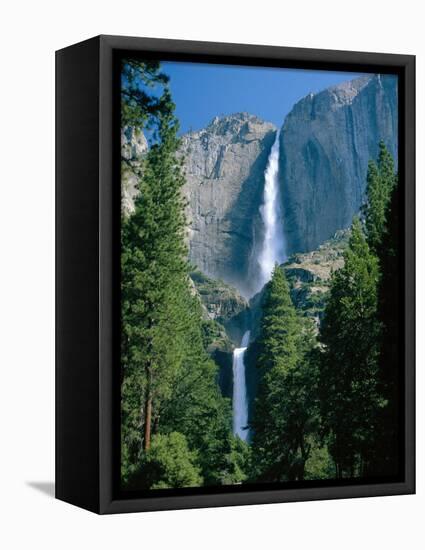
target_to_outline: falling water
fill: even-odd
[[[276,137],[269,156],[265,174],[265,181],[263,199],[263,203],[260,208],[260,212],[264,227],[264,238],[258,258],[260,273],[259,290],[270,280],[275,263],[281,264],[285,259],[285,250],[283,233],[278,174],[279,166],[279,132],[277,132]]]
[[[262,244],[257,260],[260,272],[258,286],[259,291],[270,280],[273,269],[276,263],[281,264],[285,259],[285,251],[278,176],[279,164],[279,133],[278,131],[269,156],[265,174],[263,202],[260,208],[260,212],[264,227],[264,236]],[[233,353],[233,433],[245,441],[249,440],[248,417],[248,405],[244,358],[250,337],[250,331],[246,331],[242,339],[241,348],[236,348]]]
[[[247,427],[248,421],[248,405],[246,383],[244,358],[247,347],[249,343],[250,336],[250,332],[248,329],[243,336],[240,348],[236,348],[233,353],[233,433],[246,442],[249,435],[249,431]]]

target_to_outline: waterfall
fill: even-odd
[[[264,187],[263,202],[260,208],[260,213],[264,227],[263,240],[257,260],[259,271],[258,290],[262,289],[265,284],[270,280],[273,269],[276,263],[281,264],[286,259],[280,198],[278,174],[279,168],[279,132],[277,132],[268,160],[264,176]],[[249,441],[248,416],[248,405],[244,358],[250,337],[249,329],[243,336],[240,348],[236,348],[233,353],[233,433],[244,441]]]
[[[262,246],[257,261],[260,269],[259,284],[259,291],[270,279],[275,263],[281,264],[286,259],[282,220],[278,174],[279,168],[279,140],[280,132],[278,131],[268,159],[267,166],[265,172],[265,181],[263,199],[263,203],[260,208],[260,213],[264,227],[264,234]]]
[[[240,348],[236,348],[233,353],[233,433],[244,441],[248,441],[249,431],[247,427],[248,421],[248,406],[246,382],[244,358],[247,347],[249,343],[250,336],[250,332],[248,329],[243,336]]]

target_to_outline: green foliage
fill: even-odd
[[[223,327],[218,323],[211,319],[202,321],[202,331],[203,341],[205,349],[208,349],[210,345],[214,343],[218,339],[222,337],[223,333]]]
[[[122,302],[121,475],[123,484],[131,488],[156,489],[242,483],[249,481],[284,481],[360,476],[393,471],[398,437],[397,364],[398,350],[399,282],[394,263],[398,256],[398,217],[394,162],[382,142],[377,163],[370,162],[367,179],[367,203],[363,209],[364,229],[358,219],[354,219],[343,267],[332,274],[329,294],[309,292],[318,285],[305,285],[304,318],[296,313],[284,271],[276,266],[265,292],[259,336],[249,347],[246,358],[258,366],[259,386],[253,415],[249,422],[253,435],[252,446],[231,435],[231,403],[219,393],[217,366],[207,353],[213,348],[229,346],[223,325],[203,319],[201,305],[190,281],[185,238],[182,161],[178,159],[178,125],[166,75],[160,72],[160,63],[125,60],[122,69],[122,125],[152,131],[153,143],[138,175],[138,190],[134,213],[122,218],[121,293]],[[218,292],[217,283],[194,271],[190,274],[200,293]],[[312,324],[306,313],[320,311],[326,301],[319,347]],[[223,282],[220,292],[231,292]]]
[[[232,343],[226,332],[224,326],[217,321],[212,319],[203,320],[201,325],[204,348],[210,351],[217,349],[223,350],[230,353],[232,349]]]
[[[160,63],[157,61],[141,61],[133,59],[125,59],[122,64],[121,77],[121,127],[130,126],[142,129],[146,126],[151,127],[155,124],[158,116],[166,113],[170,114],[172,111],[172,107],[167,101],[166,96],[155,94],[155,89],[159,86],[166,87],[169,80],[168,76],[160,72]]]
[[[387,210],[391,195],[396,183],[396,175],[394,169],[394,162],[392,157],[385,146],[384,142],[381,141],[379,145],[379,153],[378,162],[370,161],[369,163],[367,177],[367,204],[362,208],[365,215],[365,224],[368,243],[373,252],[378,252],[381,245],[386,223]]]
[[[363,209],[364,219],[364,232],[359,220],[355,219],[343,269],[334,273],[320,337],[324,347],[320,363],[320,382],[322,423],[329,450],[335,462],[337,477],[346,477],[376,475],[392,475],[397,472],[398,440],[399,428],[398,401],[399,321],[399,275],[395,264],[398,257],[398,202],[397,179],[394,169],[394,161],[382,141],[379,145],[378,163],[370,161],[367,178],[367,202]]]
[[[283,270],[276,266],[271,280],[267,287],[259,338],[257,343],[258,353],[257,365],[262,372],[252,425],[254,432],[252,447],[253,478],[265,481],[277,481],[303,479],[305,466],[311,447],[309,436],[314,432],[317,421],[317,401],[314,397],[316,374],[311,326],[307,320],[302,320],[298,317],[290,297],[288,284]]]
[[[249,444],[243,441],[238,437],[230,437],[230,451],[227,455],[226,460],[226,467],[224,470],[221,478],[222,484],[226,485],[239,484],[247,480],[247,473],[250,469],[251,453],[251,449]]]
[[[163,100],[170,107],[158,114],[159,141],[149,151],[142,176],[139,181],[139,194],[136,199],[134,215],[123,219],[121,264],[122,268],[122,362],[123,371],[122,398],[122,439],[124,478],[131,474],[131,465],[138,462],[142,443],[149,446],[149,430],[156,417],[146,423],[147,407],[151,407],[154,400],[163,399],[170,393],[170,382],[175,376],[182,358],[177,339],[170,342],[169,335],[171,330],[178,332],[181,324],[179,293],[187,287],[187,274],[185,257],[183,204],[180,191],[184,182],[176,155],[178,145],[176,120],[171,112],[169,91],[164,91]]]
[[[158,434],[153,436],[152,443],[150,448],[143,457],[137,474],[130,480],[129,487],[135,486],[139,489],[157,489],[187,487],[194,487],[202,485],[202,479],[199,468],[197,465],[197,452],[190,451],[185,437],[181,433],[175,432],[168,434]]]
[[[161,405],[159,411],[161,419],[161,430],[165,432],[178,430],[185,435],[191,448],[198,450],[201,469],[205,484],[214,484],[219,483],[221,478],[227,474],[227,455],[231,452],[229,439],[231,435],[231,411],[229,401],[222,397],[217,382],[217,366],[209,357],[204,348],[200,318],[201,313],[199,301],[190,294],[188,289],[186,296],[182,295],[181,311],[186,311],[187,325],[183,328],[181,345],[182,355],[182,361],[180,367],[171,383],[172,393]],[[177,336],[173,328],[173,340]]]
[[[378,343],[380,327],[377,317],[377,288],[379,277],[377,258],[373,255],[367,243],[359,219],[354,219],[348,248],[345,254],[344,267],[333,274],[329,299],[326,308],[320,336],[324,349],[320,363],[321,412],[324,431],[328,438],[329,450],[336,464],[337,477],[363,475],[371,458],[369,453],[374,441],[377,411],[383,405],[377,389],[377,375]]]
[[[142,125],[149,119],[157,128],[156,141],[147,154],[139,181],[134,213],[122,220],[121,288],[122,320],[122,363],[121,416],[122,482],[140,488],[146,486],[158,488],[185,484],[220,483],[225,479],[240,479],[239,469],[240,459],[232,441],[230,403],[221,396],[217,382],[217,367],[205,351],[201,306],[191,287],[184,238],[185,229],[184,206],[181,190],[184,181],[179,160],[176,154],[179,144],[177,136],[178,126],[169,90],[164,85],[160,98],[147,99],[141,84],[166,83],[166,78],[160,75],[158,65],[130,62],[125,68],[123,79],[127,90],[123,95],[123,120],[130,125]],[[180,479],[165,458],[167,451],[184,470]]]
[[[332,479],[335,475],[335,467],[332,458],[326,445],[321,445],[316,438],[312,438],[311,443],[311,449],[309,457],[306,462],[305,467],[305,474],[304,479],[309,480]]]
[[[381,276],[378,291],[378,299],[379,303],[378,316],[382,326],[380,344],[378,382],[380,390],[385,400],[385,406],[380,410],[378,435],[375,448],[375,460],[370,474],[393,476],[399,472],[400,462],[399,456],[400,450],[399,442],[401,437],[400,414],[400,398],[401,370],[403,363],[401,356],[402,344],[402,338],[400,320],[402,316],[401,287],[401,271],[398,265],[400,258],[400,227],[399,210],[401,202],[401,190],[397,185],[393,190],[386,214],[386,226],[379,252],[379,261],[381,269]]]

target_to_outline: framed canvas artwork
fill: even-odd
[[[332,51],[103,36],[57,51],[57,179],[56,497],[99,513],[107,513],[413,493],[414,487],[414,56]]]

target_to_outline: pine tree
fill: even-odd
[[[160,114],[171,114],[172,110],[172,105],[168,102],[167,97],[161,94],[154,93],[154,89],[162,86],[166,87],[169,81],[169,77],[160,71],[160,62],[153,60],[149,61],[145,61],[134,59],[124,59],[121,68],[121,125],[123,128],[128,126],[137,128],[141,130],[146,127],[156,126],[157,118]]]
[[[393,159],[382,141],[379,145],[379,155],[377,164],[371,163],[368,174],[367,202],[364,208],[367,240],[379,262],[380,280],[378,290],[378,302],[377,319],[380,323],[378,373],[377,378],[384,405],[378,411],[378,425],[376,441],[373,449],[374,457],[369,466],[370,473],[374,475],[394,475],[398,469],[398,451],[400,427],[399,410],[399,390],[401,382],[399,378],[400,350],[400,286],[399,269],[397,264],[399,255],[399,203],[400,197]]]
[[[399,211],[401,199],[399,185],[393,188],[391,199],[386,210],[386,226],[381,240],[382,244],[379,251],[379,262],[381,275],[378,291],[378,318],[381,324],[380,348],[378,382],[380,391],[385,401],[385,406],[380,410],[379,423],[379,431],[375,451],[375,461],[371,468],[371,474],[392,476],[397,474],[400,466],[399,457],[399,446],[401,431],[399,410],[400,404],[400,391],[402,387],[401,366],[403,365],[402,348],[401,324],[402,314],[400,262],[400,228]]]
[[[379,275],[377,259],[372,253],[367,243],[359,219],[354,219],[348,248],[344,256],[344,267],[334,273],[331,280],[330,296],[326,308],[320,336],[324,349],[321,357],[320,368],[321,410],[324,430],[329,439],[329,449],[336,466],[336,477],[351,477],[365,474],[372,459],[371,453],[376,435],[377,423],[377,412],[383,403],[377,388],[377,379],[380,325],[377,319],[377,288]]]
[[[307,327],[299,318],[292,303],[286,278],[283,270],[276,265],[271,281],[267,284],[259,339],[257,343],[258,351],[257,365],[260,369],[261,377],[252,426],[254,433],[252,447],[252,458],[254,466],[253,477],[265,481],[275,481],[303,479],[305,464],[310,452],[309,436],[312,432],[315,419],[313,394],[315,377],[307,358],[313,347],[313,339]]]
[[[183,202],[180,191],[184,181],[176,154],[178,143],[177,133],[178,125],[172,112],[173,107],[168,89],[163,92],[162,104],[167,107],[158,114],[158,142],[153,145],[147,156],[143,176],[139,182],[139,193],[135,201],[135,213],[123,221],[122,240],[122,360],[124,378],[122,386],[122,435],[123,461],[132,464],[136,463],[142,442],[144,450],[149,449],[153,424],[155,420],[154,401],[166,391],[177,368],[181,355],[169,338],[170,320],[178,320],[179,314],[175,299],[175,290],[187,276],[185,255]]]
[[[394,169],[394,162],[383,141],[379,142],[379,151],[378,162],[370,161],[368,167],[366,193],[367,191],[367,204],[362,208],[365,215],[365,225],[368,243],[372,251],[378,253],[382,243],[382,238],[385,231],[387,209],[391,196],[393,190],[396,184],[396,175]]]
[[[135,488],[183,486],[181,484],[218,483],[241,474],[233,472],[237,459],[231,437],[231,413],[228,401],[221,396],[217,382],[217,368],[204,349],[201,330],[202,313],[200,303],[190,284],[185,233],[184,202],[181,189],[184,182],[181,163],[177,155],[179,140],[177,136],[178,123],[174,115],[174,108],[164,75],[159,76],[159,65],[149,66],[130,62],[124,72],[123,123],[135,126],[147,124],[154,129],[154,142],[145,159],[142,170],[138,175],[138,193],[133,214],[122,216],[121,290],[122,328],[121,361],[122,365],[121,418],[122,482]],[[149,101],[139,87],[147,82],[164,83],[162,95]],[[181,479],[176,473],[179,464],[191,473]],[[163,458],[168,450],[177,462]]]
[[[379,388],[386,404],[379,412],[378,425],[378,434],[375,451],[375,458],[370,468],[373,475],[394,475],[398,469],[400,423],[399,414],[399,366],[402,360],[400,356],[400,297],[399,236],[399,214],[400,196],[393,159],[381,142],[378,164],[378,177],[375,177],[375,185],[367,188],[366,220],[370,220],[367,238],[379,261],[380,277],[378,296],[378,318],[381,326],[379,364]],[[380,196],[380,201],[376,200],[376,196]],[[375,222],[379,219],[380,223]]]
[[[229,477],[234,466],[228,455],[232,453],[231,430],[231,413],[229,401],[222,397],[217,381],[218,367],[210,358],[204,347],[201,321],[201,306],[198,298],[191,293],[188,282],[174,296],[180,301],[179,308],[180,313],[178,323],[172,317],[169,332],[173,334],[173,340],[177,342],[181,355],[179,368],[170,384],[172,391],[159,405],[160,428],[163,433],[178,431],[184,434],[191,449],[197,449],[199,463],[205,484],[219,484]]]

